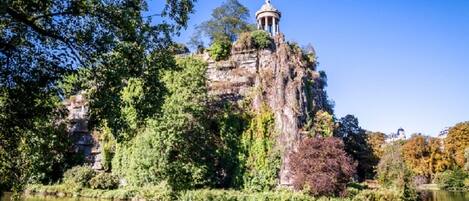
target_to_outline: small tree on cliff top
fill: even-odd
[[[327,138],[307,138],[301,142],[296,152],[292,153],[291,160],[293,176],[294,176],[294,186],[296,190],[307,190],[310,194],[315,196],[322,195],[328,196],[335,195],[344,195],[347,183],[351,181],[352,177],[355,173],[356,163],[348,156],[344,150],[344,145],[341,140],[331,137]]]
[[[204,36],[208,37],[212,41],[218,41],[227,39],[232,42],[236,40],[237,36],[242,33],[253,30],[247,21],[249,17],[249,10],[237,0],[228,0],[220,6],[216,8],[212,11],[211,18],[210,20],[204,22],[196,27],[196,31],[193,36],[190,43],[194,46],[199,46],[203,45],[201,37]]]

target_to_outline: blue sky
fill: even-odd
[[[272,4],[282,11],[281,30],[288,39],[304,45],[309,43],[313,44],[317,52],[320,64],[319,69],[327,72],[329,85],[327,89],[330,97],[336,102],[335,115],[340,117],[350,114],[357,116],[363,128],[387,133],[394,132],[400,127],[404,128],[408,134],[419,132],[429,135],[435,135],[444,128],[469,119],[469,1],[459,0],[446,1],[442,0],[324,0],[272,0]],[[211,10],[221,4],[222,0],[198,0],[195,13],[191,18],[189,26],[176,40],[187,43],[195,25],[209,19]],[[250,9],[252,23],[254,20],[254,14],[264,1],[260,0],[239,0]]]

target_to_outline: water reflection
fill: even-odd
[[[459,192],[439,191],[421,191],[423,192],[419,192],[419,194],[420,200],[425,201],[469,201],[469,192]]]

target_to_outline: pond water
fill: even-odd
[[[420,200],[423,201],[469,201],[469,192],[454,192],[438,190],[430,190],[426,191],[422,191],[418,194],[420,194]]]

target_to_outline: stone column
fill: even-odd
[[[277,33],[276,29],[277,25],[276,23],[276,19],[274,16],[272,19],[273,22],[272,27],[272,36],[275,36]]]
[[[264,17],[264,19],[265,25],[263,26],[265,26],[264,29],[264,30],[268,32],[269,31],[268,28],[268,17]]]
[[[277,26],[277,33],[280,33],[280,23],[278,23]]]

